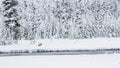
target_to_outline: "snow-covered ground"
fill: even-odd
[[[13,56],[9,57],[7,56],[5,57],[1,56],[0,59],[0,68],[120,68],[120,54],[100,54],[96,55],[48,55],[26,56]],[[0,46],[0,50],[3,51],[15,50],[28,49],[46,49],[50,50],[59,49],[59,50],[66,49],[88,49],[111,48],[120,48],[120,38],[98,38],[94,39],[84,39],[78,40],[58,39],[50,39],[36,40],[34,44],[32,41],[28,41],[24,40],[19,41],[18,45],[12,45],[4,46]],[[41,44],[42,42],[42,46],[38,46],[38,44]]]
[[[25,56],[9,57],[0,57],[0,68],[120,68],[120,55],[118,54],[119,55],[115,54],[112,54],[108,55],[71,55],[67,56],[69,55],[59,56],[60,55],[54,56]]]
[[[93,39],[83,39],[79,40],[75,39],[77,40],[62,39],[48,39],[36,40],[34,44],[33,41],[22,40],[20,41],[19,42],[17,46],[16,44],[12,45],[0,46],[0,50],[2,51],[13,50],[30,49],[49,49],[47,50],[51,49],[49,50],[56,49],[60,49],[58,50],[67,49],[97,49],[101,48],[99,49],[105,48],[109,48],[107,49],[112,48],[120,48],[120,38],[97,38]],[[40,44],[41,44],[41,46],[37,46]]]

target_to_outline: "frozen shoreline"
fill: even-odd
[[[40,55],[38,56],[43,55],[92,55],[105,54],[120,54],[120,49],[118,48],[114,49],[101,49],[87,50],[79,50],[81,49],[73,50],[43,50],[39,49],[38,51],[38,49],[34,50],[18,50],[4,51],[0,51],[0,55],[1,57],[4,56],[29,56]]]

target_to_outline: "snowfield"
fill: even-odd
[[[80,40],[75,39],[77,40],[62,39],[44,39],[32,41],[23,40],[19,40],[17,46],[16,44],[12,45],[8,45],[2,46],[1,44],[0,49],[2,51],[17,50],[28,49],[32,50],[30,49],[38,49],[53,50],[62,50],[69,49],[67,50],[85,49],[103,49],[108,48],[106,49],[113,48],[120,48],[120,38],[95,38],[93,39],[80,39],[82,40],[78,39]],[[38,45],[41,44],[40,46]]]
[[[110,55],[71,55],[67,56],[69,55],[60,56],[56,55],[58,56],[26,56],[10,57],[0,57],[0,68],[120,68],[120,54],[116,55],[118,54],[112,54]]]

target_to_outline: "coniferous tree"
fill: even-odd
[[[18,21],[18,17],[17,10],[16,6],[18,5],[18,1],[16,0],[5,0],[1,3],[3,4],[4,11],[3,9],[4,21],[6,32],[6,40],[16,40],[20,39],[20,23]]]

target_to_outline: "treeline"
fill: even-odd
[[[2,23],[0,31],[2,31],[1,32],[0,36],[2,40],[17,40],[24,39],[28,40],[39,39],[45,39],[45,38],[49,39],[53,38],[60,39],[58,38],[65,39],[80,39],[87,38],[106,37],[120,37],[120,23],[119,25],[120,19],[120,1],[118,0],[103,0],[105,1],[97,0],[3,0],[1,3],[1,19],[2,17],[1,23]]]

